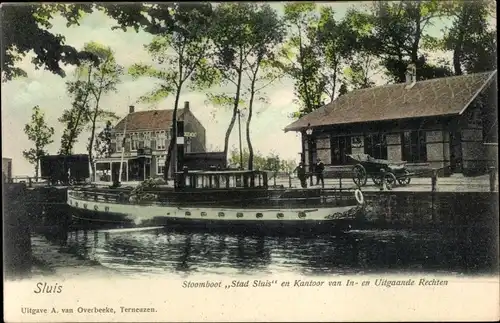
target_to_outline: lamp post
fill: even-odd
[[[308,161],[309,165],[310,181],[310,186],[314,185],[313,184],[312,167],[312,161],[313,163],[312,156],[312,136],[313,130],[311,127],[310,122],[307,127],[306,132],[308,143],[308,156],[309,154]]]

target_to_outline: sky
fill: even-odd
[[[75,68],[71,66],[64,67],[68,77],[62,78],[42,69],[36,70],[30,61],[32,57],[29,55],[17,65],[27,72],[28,76],[7,82],[2,84],[2,156],[13,159],[13,176],[30,176],[34,174],[34,168],[22,157],[22,151],[32,146],[23,130],[25,124],[29,122],[33,106],[38,105],[45,112],[47,124],[55,128],[54,142],[46,148],[50,154],[56,154],[60,146],[60,140],[64,126],[57,121],[63,110],[71,107],[71,100],[66,91],[65,82],[70,79]],[[264,154],[276,152],[283,158],[297,160],[301,149],[300,137],[296,132],[284,133],[283,128],[293,121],[288,115],[298,110],[298,106],[294,101],[293,81],[286,79],[265,89],[268,104],[257,103],[251,127],[251,134],[254,150]],[[115,53],[118,64],[127,67],[137,62],[151,63],[151,58],[142,45],[151,42],[152,36],[144,32],[110,30],[116,23],[101,12],[95,12],[82,19],[80,26],[66,27],[65,20],[59,17],[54,17],[52,32],[66,36],[66,43],[80,49],[85,43],[93,41],[110,46]],[[191,92],[186,88],[180,97],[181,103],[189,100],[191,110],[206,129],[207,149],[211,151],[221,151],[224,146],[224,135],[231,117],[231,111],[212,106],[206,102],[206,94],[201,92]],[[115,93],[109,93],[102,100],[101,106],[124,117],[128,111],[128,105],[135,105],[137,111],[153,109],[172,109],[174,100],[172,96],[154,105],[136,103],[137,99],[154,88],[154,82],[150,79],[132,80],[131,76],[124,76]],[[337,16],[343,16],[349,7],[354,6],[353,2],[337,2],[329,4],[336,10]],[[84,132],[75,146],[74,153],[86,153],[85,148],[89,136],[89,132]],[[238,131],[236,126],[230,138],[230,148],[236,148],[238,141]],[[271,3],[279,12],[283,11],[283,3]],[[242,133],[244,139],[244,130],[242,121]],[[439,31],[439,26],[435,26],[435,30]]]

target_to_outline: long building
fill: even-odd
[[[415,72],[408,76],[408,82],[352,91],[339,97],[330,103],[304,116],[286,127],[284,131],[296,131],[302,133],[302,161],[311,172],[319,157],[331,169],[340,169],[352,163],[347,154],[368,154],[375,158],[408,162],[409,169],[439,169],[442,174],[462,173],[466,175],[484,172],[487,167],[497,163],[495,151],[498,144],[497,107],[497,71],[417,81]]]

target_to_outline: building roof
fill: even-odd
[[[172,123],[173,117],[173,109],[165,109],[163,110],[154,110],[142,111],[134,112],[129,114],[124,118],[118,122],[114,128],[114,131],[123,131],[125,126],[125,121],[127,118],[127,131],[150,130],[168,130]],[[180,119],[184,113],[184,109],[178,109],[177,114],[177,118]]]
[[[486,87],[497,73],[496,71],[433,79],[416,82],[412,87],[407,89],[407,83],[392,84],[373,88],[356,90],[339,97],[330,103],[304,116],[286,127],[284,131],[299,131],[309,126],[314,127],[330,125],[389,120],[462,114],[479,93]]]

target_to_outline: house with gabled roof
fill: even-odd
[[[287,126],[284,131],[294,131],[302,133],[302,161],[311,172],[318,158],[333,169],[344,167],[353,162],[346,155],[351,154],[368,154],[375,158],[408,162],[408,168],[438,169],[442,174],[459,173],[475,173],[483,171],[492,163],[492,153],[488,154],[488,146],[497,148],[497,71],[418,81],[414,72],[407,76],[407,82],[357,90],[348,93],[306,115]]]
[[[134,106],[129,106],[129,113],[114,126],[112,133],[110,155],[96,160],[97,181],[111,182],[120,172],[120,162],[123,158],[122,174],[121,181],[141,181],[148,178],[163,177],[164,173],[166,156],[171,138],[171,133],[173,122],[173,109],[136,111]],[[182,120],[184,125],[184,137],[185,141],[183,145],[185,153],[198,153],[206,151],[206,141],[205,128],[192,112],[189,107],[189,102],[185,102],[184,109],[179,109],[177,113],[177,120]],[[174,159],[169,167],[172,174]]]

